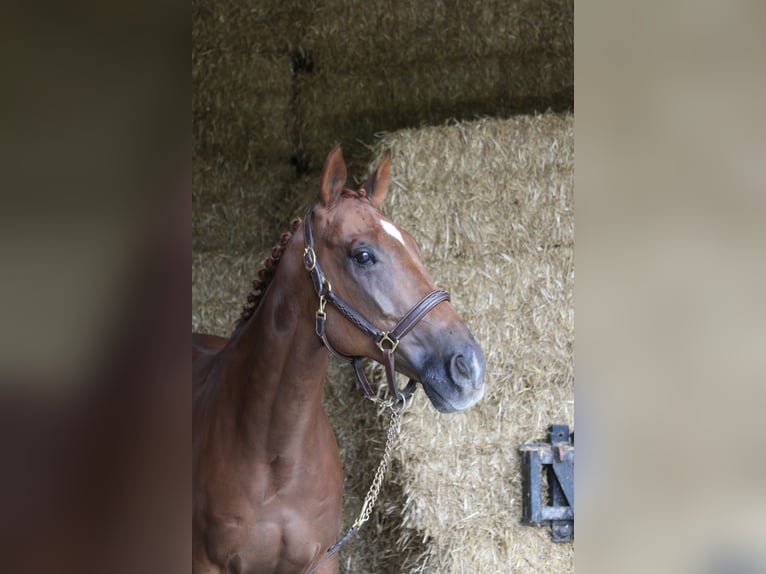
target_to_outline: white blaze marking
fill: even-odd
[[[391,236],[399,241],[403,246],[405,243],[401,233],[394,224],[385,220],[379,220],[384,230]]]

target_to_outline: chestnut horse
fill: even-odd
[[[469,408],[484,395],[484,354],[448,300],[448,293],[436,289],[424,266],[414,239],[379,211],[389,184],[390,154],[358,190],[345,189],[346,168],[339,145],[325,161],[317,201],[301,224],[296,221],[293,234],[284,234],[256,288],[229,340],[209,335],[192,334],[193,388],[193,572],[281,573],[338,572],[338,555],[325,560],[328,548],[335,543],[341,527],[343,478],[338,446],[321,401],[330,351],[353,362],[363,391],[372,393],[359,362],[365,357],[385,364],[390,392],[401,400],[420,382],[434,407],[443,413]],[[404,393],[395,388],[394,369],[412,379]]]

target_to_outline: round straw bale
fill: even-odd
[[[453,302],[482,345],[487,359],[486,396],[478,405],[463,414],[439,415],[421,393],[405,416],[398,452],[397,480],[406,497],[401,529],[413,529],[428,540],[428,572],[571,572],[573,546],[551,544],[549,531],[520,526],[521,488],[517,445],[546,436],[546,425],[559,421],[573,426],[573,115],[548,114],[500,120],[487,120],[440,127],[401,131],[384,137],[377,149],[393,149],[392,175],[394,184],[385,208],[397,223],[414,232],[436,283],[451,290]]]
[[[485,120],[403,131],[384,137],[378,147],[390,146],[393,154],[392,185],[397,192],[389,194],[384,208],[404,223],[416,226],[418,240],[425,257],[438,265],[459,258],[479,262],[504,254],[509,257],[522,252],[537,252],[545,248],[572,244],[574,230],[574,212],[572,194],[574,163],[572,115],[545,114],[537,116],[522,116],[505,120]]]

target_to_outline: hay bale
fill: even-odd
[[[303,2],[242,2],[238,0],[202,1],[192,2],[192,120],[195,161],[214,163],[233,161],[248,166],[268,162],[288,162],[294,148],[294,129],[292,108],[293,88],[293,54],[298,48],[298,41],[302,33],[302,20],[310,15]]]
[[[573,105],[573,5],[569,0],[426,4],[409,1],[392,3],[328,0],[313,16],[300,46],[312,57],[314,72],[300,79],[296,102],[302,146],[312,166],[320,165],[328,148],[342,140],[348,155],[368,154],[362,142],[371,142],[375,133],[442,122],[447,119],[473,119],[484,114],[504,116],[521,112],[570,109]]]
[[[296,99],[296,115],[301,139],[300,146],[306,160],[313,170],[320,168],[329,149],[339,142],[343,143],[345,158],[350,165],[357,165],[369,158],[370,151],[362,142],[373,142],[375,132],[399,126],[391,95],[391,90],[388,78],[378,74],[366,74],[362,76],[344,75],[316,71],[312,74],[298,78],[298,95]]]
[[[546,530],[520,526],[521,489],[517,445],[544,436],[549,422],[573,423],[573,116],[548,114],[398,132],[384,137],[377,148],[393,150],[392,178],[395,185],[385,208],[398,223],[414,232],[437,284],[451,290],[454,303],[485,350],[487,359],[486,398],[469,412],[440,416],[421,393],[406,416],[398,449],[400,482],[406,498],[401,529],[415,529],[418,536],[430,538],[427,572],[571,572],[573,555],[572,545],[553,545]]]
[[[468,56],[413,62],[396,74],[392,74],[391,87],[394,104],[401,115],[410,121],[400,123],[402,127],[415,127],[424,122],[437,124],[446,119],[474,119],[479,115],[507,115],[518,112],[543,111],[549,107],[568,109],[570,104],[565,93],[573,84],[572,60],[537,55],[521,58],[504,53],[477,58]]]
[[[571,244],[574,233],[572,182],[574,170],[572,115],[545,114],[537,116],[522,116],[506,120],[483,120],[415,130],[404,130],[384,138],[377,147],[390,146],[393,156],[392,185],[396,192],[389,194],[384,208],[404,222],[411,222],[416,226],[419,243],[426,259],[435,263],[457,259],[472,260],[494,255],[497,249],[510,256],[516,253],[536,252],[546,247]]]
[[[236,162],[248,167],[270,161],[288,162],[293,148],[293,116],[291,112],[292,76],[289,58],[231,51],[224,49],[209,49],[194,56],[192,62],[192,120],[195,161],[211,163]]]
[[[573,423],[573,302],[573,116],[549,114],[500,120],[487,120],[391,133],[378,142],[377,150],[393,149],[392,187],[384,209],[399,223],[414,234],[436,282],[451,291],[453,302],[484,348],[487,359],[487,396],[467,413],[444,415],[437,414],[421,391],[406,414],[394,462],[370,522],[342,552],[341,572],[572,572],[573,545],[552,545],[547,530],[521,527],[519,459],[515,447],[524,442],[544,437],[549,422]],[[387,422],[359,394],[348,366],[331,361],[325,400],[341,449],[345,477],[344,526],[354,521],[381,455]],[[262,254],[235,257],[213,252],[194,254],[192,328],[225,335],[230,332]],[[369,375],[383,387],[385,383],[380,368],[370,368]]]
[[[222,251],[231,254],[259,253],[263,250],[270,249],[276,238],[293,216],[304,211],[316,194],[316,177],[296,177],[294,170],[290,165],[275,164],[256,166],[249,170],[235,163],[212,165],[199,162],[193,164],[192,241],[193,251]]]
[[[550,60],[563,58],[573,62],[573,0],[514,1],[492,0],[481,2],[440,2],[424,3],[411,0],[372,3],[361,0],[326,0],[313,15],[302,40],[303,47],[311,53],[318,68],[329,67],[337,74],[360,73],[386,68],[391,71],[431,61],[446,62],[468,59],[478,63],[485,57],[508,56],[520,60],[546,55]],[[441,70],[445,75],[452,76],[455,83],[463,83],[448,65]],[[537,72],[528,65],[526,75],[531,76]]]
[[[256,271],[265,254],[253,254],[233,256],[223,253],[194,252],[192,259],[192,332],[203,332],[226,337],[230,335],[239,316]]]
[[[370,67],[347,74],[324,70],[318,65],[315,73],[300,78],[296,106],[302,147],[311,166],[321,166],[328,149],[340,141],[344,142],[344,150],[352,162],[370,154],[365,142],[371,142],[379,132],[439,123],[447,119],[472,119],[484,115],[507,115],[523,110],[544,110],[550,107],[567,107],[566,90],[573,85],[573,69],[571,60],[555,59],[516,60],[506,56],[492,56],[479,59],[461,58],[410,63],[400,69],[392,65],[382,68]]]
[[[352,162],[370,154],[365,142],[371,142],[379,132],[442,122],[446,119],[472,119],[484,115],[507,115],[523,110],[544,110],[550,107],[567,107],[567,86],[573,86],[573,70],[571,61],[539,59],[521,61],[500,55],[479,59],[464,58],[410,63],[402,69],[373,67],[357,73],[339,74],[333,70],[326,72],[319,66],[314,74],[299,79],[300,90],[296,102],[301,145],[311,165],[321,165],[327,150],[338,141],[344,141],[344,150]],[[536,71],[530,75],[530,67]]]
[[[318,2],[307,2],[303,0],[194,0],[192,4],[192,41],[197,54],[217,46],[241,53],[253,53],[277,55],[286,55],[297,49],[301,37],[305,34],[305,30]]]
[[[276,165],[289,181],[289,163],[297,164],[299,173],[318,172],[328,149],[339,141],[345,144],[346,157],[351,167],[366,163],[370,152],[367,146],[379,132],[486,115],[503,116],[522,112],[571,109],[573,105],[573,32],[572,0],[560,0],[425,4],[413,2],[365,3],[360,0],[284,1],[195,0],[192,4],[192,120],[194,165],[209,170],[209,187],[198,191],[203,194],[221,187],[247,187],[259,166]]]

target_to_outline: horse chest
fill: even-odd
[[[286,456],[273,456],[255,461],[242,460],[234,461],[226,456],[219,460],[221,475],[210,481],[206,494],[207,552],[212,562],[221,565],[226,572],[283,573],[303,572],[306,566],[335,541],[341,525],[342,497],[342,475],[337,447],[333,440],[334,449],[324,452],[320,449],[313,449],[300,457]]]

